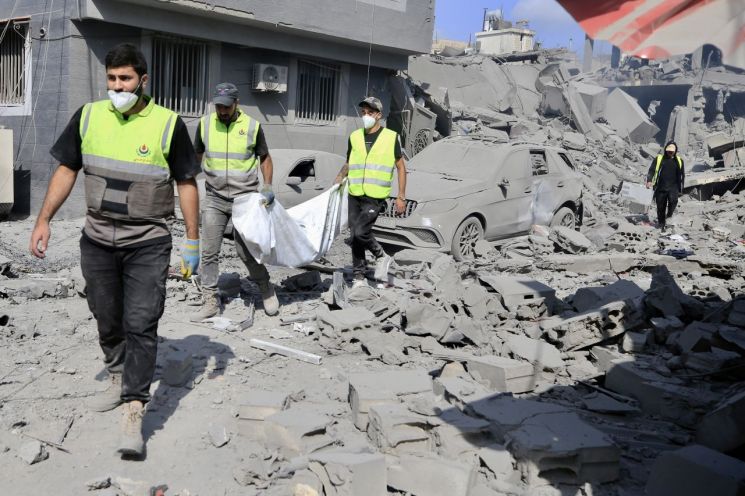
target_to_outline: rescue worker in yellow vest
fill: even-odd
[[[392,258],[386,254],[372,233],[372,228],[390,196],[394,170],[397,170],[398,190],[394,208],[399,215],[405,211],[406,170],[397,133],[380,125],[383,107],[380,99],[373,97],[368,97],[359,103],[364,127],[356,130],[350,135],[346,162],[337,176],[336,183],[340,183],[348,177],[348,219],[351,237],[354,279],[353,288],[366,284],[365,272],[367,268],[365,254],[366,250],[371,252],[376,258],[375,279],[383,281],[387,279],[388,271]]]
[[[656,201],[658,222],[658,226],[662,231],[666,231],[666,221],[672,216],[677,205],[679,195],[683,192],[685,177],[685,170],[683,160],[677,153],[677,144],[671,141],[666,144],[664,154],[657,155],[653,160],[648,172],[646,188],[654,188],[654,197]]]
[[[225,228],[232,215],[233,200],[238,196],[257,191],[259,187],[258,168],[262,168],[263,184],[261,191],[265,204],[269,205],[275,200],[272,188],[273,164],[260,123],[241,110],[239,106],[239,91],[233,83],[220,83],[216,87],[213,99],[216,111],[200,119],[195,139],[195,150],[206,178],[206,197],[203,211],[202,232],[202,262],[201,279],[203,302],[200,310],[189,319],[198,322],[215,315],[219,312],[220,304],[217,284],[219,273],[218,260]],[[255,260],[248,250],[239,233],[234,228],[233,233],[237,253],[249,271],[250,276],[260,289],[265,313],[270,316],[278,314],[279,304],[266,267]]]
[[[186,273],[194,272],[199,264],[198,195],[196,180],[199,168],[186,126],[177,114],[158,105],[143,93],[149,81],[145,57],[134,45],[122,44],[113,48],[104,58],[109,99],[86,104],[74,114],[50,152],[60,163],[53,174],[30,240],[30,250],[36,257],[45,258],[50,237],[50,220],[72,191],[78,173],[82,168],[85,178],[86,218],[80,241],[81,267],[85,280],[88,305],[97,322],[99,339],[110,381],[109,388],[89,400],[88,407],[95,411],[108,411],[124,403],[119,452],[125,455],[143,455],[142,420],[156,366],[158,320],[163,315],[172,245],[172,240],[167,221],[173,217],[175,204],[173,182],[177,183],[180,205],[186,228],[186,239],[182,248],[182,265]]]

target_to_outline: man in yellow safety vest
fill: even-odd
[[[341,183],[346,176],[348,180],[348,218],[351,235],[352,253],[354,277],[354,286],[364,285],[366,281],[365,276],[366,264],[365,251],[369,251],[376,257],[375,279],[385,281],[392,258],[386,254],[372,233],[372,227],[390,195],[394,171],[397,170],[398,194],[395,200],[395,212],[401,215],[405,209],[406,170],[399,138],[396,132],[381,126],[382,112],[383,108],[380,99],[373,97],[367,97],[359,103],[364,127],[356,130],[350,135],[346,162],[336,178],[336,183]]]
[[[196,270],[199,263],[198,196],[196,180],[199,168],[186,126],[177,114],[158,105],[143,92],[149,80],[145,56],[134,45],[122,44],[113,48],[104,58],[109,99],[86,104],[74,114],[50,152],[60,164],[52,176],[30,240],[30,249],[35,257],[45,258],[50,235],[50,220],[70,194],[80,169],[85,175],[86,218],[80,241],[81,267],[86,283],[88,305],[97,322],[100,344],[111,384],[87,403],[90,410],[103,412],[124,404],[119,452],[125,455],[142,455],[144,448],[142,425],[145,404],[150,400],[150,388],[156,367],[158,322],[164,311],[172,242],[167,220],[173,217],[175,202],[173,184],[175,179],[186,230],[186,239],[182,247],[182,270],[187,276]]]
[[[272,188],[273,165],[261,124],[239,108],[239,91],[233,83],[219,83],[212,98],[216,110],[201,119],[197,129],[194,146],[206,178],[206,194],[202,226],[202,265],[201,280],[203,300],[201,310],[189,319],[198,322],[217,314],[219,310],[218,280],[219,272],[218,260],[225,228],[232,215],[233,200],[238,196],[259,190],[259,167],[264,180],[261,193],[267,206],[275,200]],[[250,276],[260,289],[265,313],[270,316],[278,314],[279,304],[266,267],[256,261],[250,253],[239,233],[234,228],[233,233],[237,253],[249,271]]]
[[[658,226],[662,231],[666,231],[666,220],[672,216],[677,205],[679,195],[683,192],[685,177],[685,170],[683,160],[677,153],[677,146],[675,142],[671,141],[666,144],[664,154],[658,154],[653,160],[648,172],[646,184],[647,188],[654,188],[654,195],[657,207]]]

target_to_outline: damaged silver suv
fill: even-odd
[[[482,136],[458,136],[437,141],[424,149],[408,163],[406,211],[396,216],[392,198],[388,199],[386,211],[382,212],[373,228],[376,238],[382,243],[414,248],[430,248],[450,253],[458,260],[473,258],[475,245],[480,239],[495,240],[527,234],[533,224],[574,227],[582,220],[582,182],[565,149],[524,142],[505,142]]]

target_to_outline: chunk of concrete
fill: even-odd
[[[434,447],[429,432],[433,426],[426,416],[412,412],[404,405],[400,403],[385,403],[371,406],[368,413],[369,421],[367,431],[368,437],[376,448],[385,453],[398,452],[429,452]]]
[[[511,335],[506,338],[506,343],[509,347],[510,352],[515,356],[528,361],[535,367],[535,371],[538,372],[544,369],[555,370],[562,368],[564,366],[564,362],[558,349],[552,345],[544,341],[530,338],[523,335]]]
[[[566,148],[572,150],[584,151],[587,147],[587,140],[585,136],[579,133],[571,132],[564,132],[562,139],[562,145]]]
[[[684,386],[682,382],[672,377],[665,377],[647,367],[642,367],[642,362],[625,360],[615,360],[606,376],[605,387],[612,391],[634,398],[638,401],[643,411],[649,414],[658,415],[675,422],[685,427],[695,427],[698,422],[698,412],[710,408],[716,398],[712,393],[701,388],[692,388]]]
[[[632,281],[623,279],[615,281],[611,285],[596,287],[583,287],[577,290],[572,299],[572,304],[577,311],[582,312],[598,308],[611,302],[618,301],[640,302],[644,296],[644,290]]]
[[[745,444],[745,391],[725,400],[709,413],[705,415],[698,426],[696,434],[696,441],[700,444],[719,451],[726,452],[737,448]]]
[[[338,333],[377,327],[380,324],[375,314],[366,308],[357,306],[350,306],[340,310],[330,310],[323,308],[317,312],[317,318],[319,327],[325,325],[331,327],[334,331]]]
[[[162,375],[162,379],[170,386],[175,387],[182,387],[188,385],[193,376],[193,362],[191,354],[186,351],[180,350],[168,352],[165,365]]]
[[[534,390],[537,378],[532,364],[503,357],[493,356],[482,356],[468,359],[466,365],[467,371],[478,381],[482,382],[493,390],[499,392],[523,393]]]
[[[563,226],[557,226],[552,228],[549,237],[550,240],[555,242],[561,249],[571,254],[577,254],[586,252],[592,250],[594,247],[593,243],[581,233],[571,228]]]
[[[314,451],[332,444],[333,440],[326,434],[326,428],[332,424],[332,419],[325,415],[321,414],[306,406],[296,406],[287,410],[282,411],[266,418],[263,425],[267,448],[279,450],[285,457],[289,458]]]
[[[608,95],[606,103],[606,107],[604,116],[606,120],[618,133],[623,139],[628,138],[635,143],[647,143],[652,140],[659,131],[659,128],[651,121],[635,99],[619,88],[617,88]]]
[[[396,490],[416,496],[467,496],[476,479],[476,470],[474,465],[452,460],[448,460],[431,455],[404,455],[389,462],[387,473],[388,486]]]
[[[442,310],[430,304],[418,302],[414,302],[406,308],[405,313],[406,324],[404,331],[407,335],[424,336],[430,335],[439,340],[444,337],[449,327],[452,320],[451,316]]]
[[[518,427],[505,435],[508,445],[530,483],[534,484],[542,479],[554,482],[575,483],[605,483],[618,479],[620,466],[620,449],[603,433],[583,421],[574,413],[550,413],[528,418]]]
[[[646,487],[646,494],[653,496],[698,496],[705,495],[728,496],[742,496],[745,492],[745,462],[725,455],[700,445],[690,445],[674,451],[665,451],[656,459],[652,467]]]
[[[479,449],[478,454],[480,460],[488,469],[498,477],[505,477],[509,476],[513,473],[516,462],[507,448],[500,444],[495,443]]]
[[[434,394],[444,397],[446,401],[460,409],[464,409],[469,403],[483,399],[492,396],[494,393],[481,384],[473,380],[460,377],[439,377],[433,381],[433,390]]]
[[[628,353],[642,353],[646,348],[652,344],[653,340],[653,334],[650,332],[641,331],[643,332],[625,332],[621,345],[621,348]]]
[[[483,283],[489,286],[500,295],[502,302],[507,309],[514,312],[519,306],[544,297],[548,303],[555,300],[555,290],[544,284],[536,280],[522,277],[502,276],[498,276],[487,273],[479,273],[478,276]]]
[[[211,443],[216,447],[219,448],[227,444],[230,440],[230,436],[225,426],[217,424],[209,424],[208,428],[208,432]]]
[[[17,455],[25,462],[30,465],[46,460],[50,456],[44,444],[36,440],[32,440],[23,444],[19,449]]]
[[[425,370],[421,369],[413,370],[389,370],[377,372],[370,372],[351,374],[349,378],[349,401],[352,412],[352,420],[360,430],[365,431],[368,425],[368,415],[370,407],[377,404],[399,401],[399,397],[407,395],[432,391],[432,380]]]
[[[463,413],[457,408],[448,408],[437,415],[437,420],[441,423],[433,429],[438,447],[438,453],[451,459],[465,460],[464,456],[473,453],[481,447],[490,445],[493,441],[490,422],[484,419],[472,417]]]
[[[608,94],[608,89],[601,86],[596,85],[583,82],[572,82],[573,85],[585,104],[585,106],[592,120],[596,120],[603,117],[605,110]]]
[[[272,415],[288,408],[290,400],[290,393],[278,391],[267,391],[255,389],[250,389],[243,395],[244,397],[240,399],[241,403],[238,408],[238,418],[247,420],[262,421]]]
[[[324,489],[326,496],[387,496],[387,471],[385,457],[381,454],[328,452],[330,453],[319,453],[309,456],[310,466],[313,473],[323,471],[319,476],[324,482]]]

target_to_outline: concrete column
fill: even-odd
[[[594,40],[587,35],[585,37],[583,67],[582,66],[583,72],[588,72],[592,70],[592,61],[594,46]]]
[[[611,67],[614,68],[618,68],[620,64],[621,54],[620,48],[614,45],[612,46],[611,63]]]

